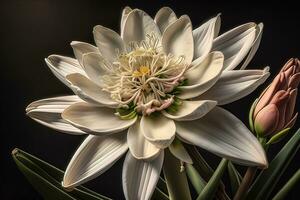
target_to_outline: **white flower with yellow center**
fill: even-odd
[[[266,166],[267,162],[264,151],[256,139],[241,121],[227,111],[217,106],[233,102],[249,94],[265,81],[269,75],[268,68],[261,70],[244,70],[258,48],[262,32],[262,24],[247,23],[218,36],[220,21],[219,15],[207,21],[197,29],[193,30],[189,17],[185,15],[178,18],[170,8],[165,7],[158,11],[154,19],[141,10],[127,7],[123,10],[121,22],[121,35],[105,27],[97,26],[93,30],[96,46],[82,42],[71,42],[76,59],[55,55],[49,56],[45,61],[54,74],[64,83],[73,90],[76,96],[66,96],[36,101],[28,106],[27,114],[35,120],[47,126],[66,133],[75,134],[90,134],[78,149],[67,167],[63,181],[63,187],[74,187],[100,175],[112,166],[121,156],[127,152],[123,167],[123,188],[126,199],[150,199],[161,171],[164,158],[164,149],[168,147],[174,155],[183,162],[193,162],[183,148],[179,148],[171,142],[180,140],[195,145],[238,163],[251,166]],[[237,66],[241,70],[234,70]]]

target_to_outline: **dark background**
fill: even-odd
[[[260,48],[248,68],[261,68],[267,65],[271,66],[272,75],[267,83],[269,83],[282,65],[291,57],[300,57],[300,44],[299,40],[300,34],[300,16],[299,7],[284,1],[277,3],[273,2],[266,4],[262,2],[237,3],[210,1],[170,1],[166,2],[158,1],[133,1],[135,2],[88,0],[83,1],[49,0],[1,0],[0,7],[0,13],[1,85],[1,146],[1,154],[0,158],[1,166],[0,182],[1,192],[1,199],[42,199],[18,170],[10,155],[12,149],[18,147],[47,161],[62,169],[66,167],[72,155],[82,140],[84,136],[73,136],[56,132],[37,123],[25,116],[25,107],[31,102],[38,99],[60,95],[71,94],[69,90],[59,80],[54,77],[44,62],[44,58],[51,54],[73,55],[69,44],[73,39],[93,43],[92,32],[93,26],[100,24],[119,32],[120,15],[123,7],[128,5],[134,8],[141,8],[153,16],[161,6],[170,6],[179,15],[188,14],[192,20],[194,28],[198,27],[201,23],[222,11],[222,23],[221,32],[250,21],[263,22],[265,26],[263,37]],[[86,185],[100,193],[116,199],[123,199],[123,195],[121,183],[121,168],[123,159],[120,161],[107,172]],[[250,105],[262,90],[261,86],[256,92],[232,105],[225,106],[247,124],[247,115]],[[299,153],[294,159],[280,181],[281,186],[299,167]],[[278,144],[271,147],[269,157],[271,159],[287,140],[289,137]],[[216,167],[219,158],[206,153],[211,164]],[[299,192],[295,188],[287,199],[298,199]],[[300,108],[298,99],[298,110]]]

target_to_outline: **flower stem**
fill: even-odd
[[[234,197],[234,200],[240,200],[244,199],[245,195],[246,195],[249,188],[253,180],[257,170],[257,167],[249,167],[246,172],[238,189]]]

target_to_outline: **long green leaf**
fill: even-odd
[[[185,171],[181,171],[181,164],[179,160],[171,154],[171,152],[167,149],[165,149],[165,158],[163,168],[163,170],[169,193],[169,196],[171,200],[191,200],[191,197],[187,179]]]
[[[197,171],[193,166],[194,165],[188,164],[186,164],[186,169],[187,175],[190,181],[198,194],[200,194],[204,188],[206,184],[206,181],[203,179],[202,178]]]
[[[161,176],[159,179],[156,187],[165,194],[166,194],[167,196],[168,192],[167,186],[165,181]]]
[[[156,188],[153,194],[151,199],[154,200],[169,200],[169,197],[162,191],[158,188],[156,186]]]
[[[84,187],[80,186],[71,191],[67,191],[61,186],[61,182],[63,175],[63,171],[23,151],[18,149],[13,149],[12,156],[19,169],[33,186],[45,199],[72,200],[80,199],[85,200],[110,200],[110,198],[106,197],[88,189]]]
[[[232,194],[235,194],[238,189],[242,179],[241,175],[239,173],[235,167],[232,163],[233,162],[228,162],[227,171],[228,169],[229,178],[231,186]]]
[[[281,150],[271,162],[268,169],[262,171],[259,175],[256,180],[251,187],[247,196],[247,199],[251,200],[254,199],[258,200],[267,199],[270,195],[276,184],[287,167],[295,155],[300,146],[300,129],[298,129],[298,130],[288,142]]]
[[[274,197],[272,200],[284,200],[287,195],[292,188],[296,186],[296,185],[300,180],[300,170],[299,168],[296,172],[290,179],[281,189]]]
[[[207,182],[208,182],[212,175],[213,175],[214,171],[210,166],[205,160],[195,146],[186,144],[184,145],[188,153],[192,159],[193,161],[193,166],[198,172],[203,179]],[[226,193],[225,188],[225,187],[222,181],[221,180],[221,185],[220,183],[216,196],[220,199],[230,199]]]
[[[210,200],[214,198],[216,192],[218,187],[219,187],[221,180],[222,177],[227,166],[229,160],[223,159],[222,160],[215,171],[213,175],[210,179],[201,193],[198,197],[197,200]]]

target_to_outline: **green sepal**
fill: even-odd
[[[293,158],[296,154],[300,146],[300,129],[298,129],[298,130],[292,137],[284,146],[281,150],[271,162],[268,168],[262,171],[256,179],[255,181],[251,187],[247,195],[247,199],[250,200],[254,199],[259,200],[268,199],[268,198],[279,180],[281,176],[286,169]]]
[[[278,142],[284,138],[288,133],[290,129],[291,128],[287,128],[280,131],[280,132],[272,136],[267,143],[269,146],[269,144],[273,144]]]
[[[254,110],[257,104],[258,100],[258,97],[253,103],[251,106],[249,113],[249,117],[248,115],[250,129],[254,134],[255,132],[254,127],[253,116]]]
[[[85,200],[111,200],[110,198],[106,197],[84,187],[80,186],[76,187],[71,192],[66,190],[62,187],[61,182],[63,178],[64,172],[57,168],[38,158],[31,155],[19,149],[14,149],[12,152],[12,156],[19,169],[36,190],[40,193],[43,198],[47,200],[55,199],[58,200],[74,200],[78,199]]]

